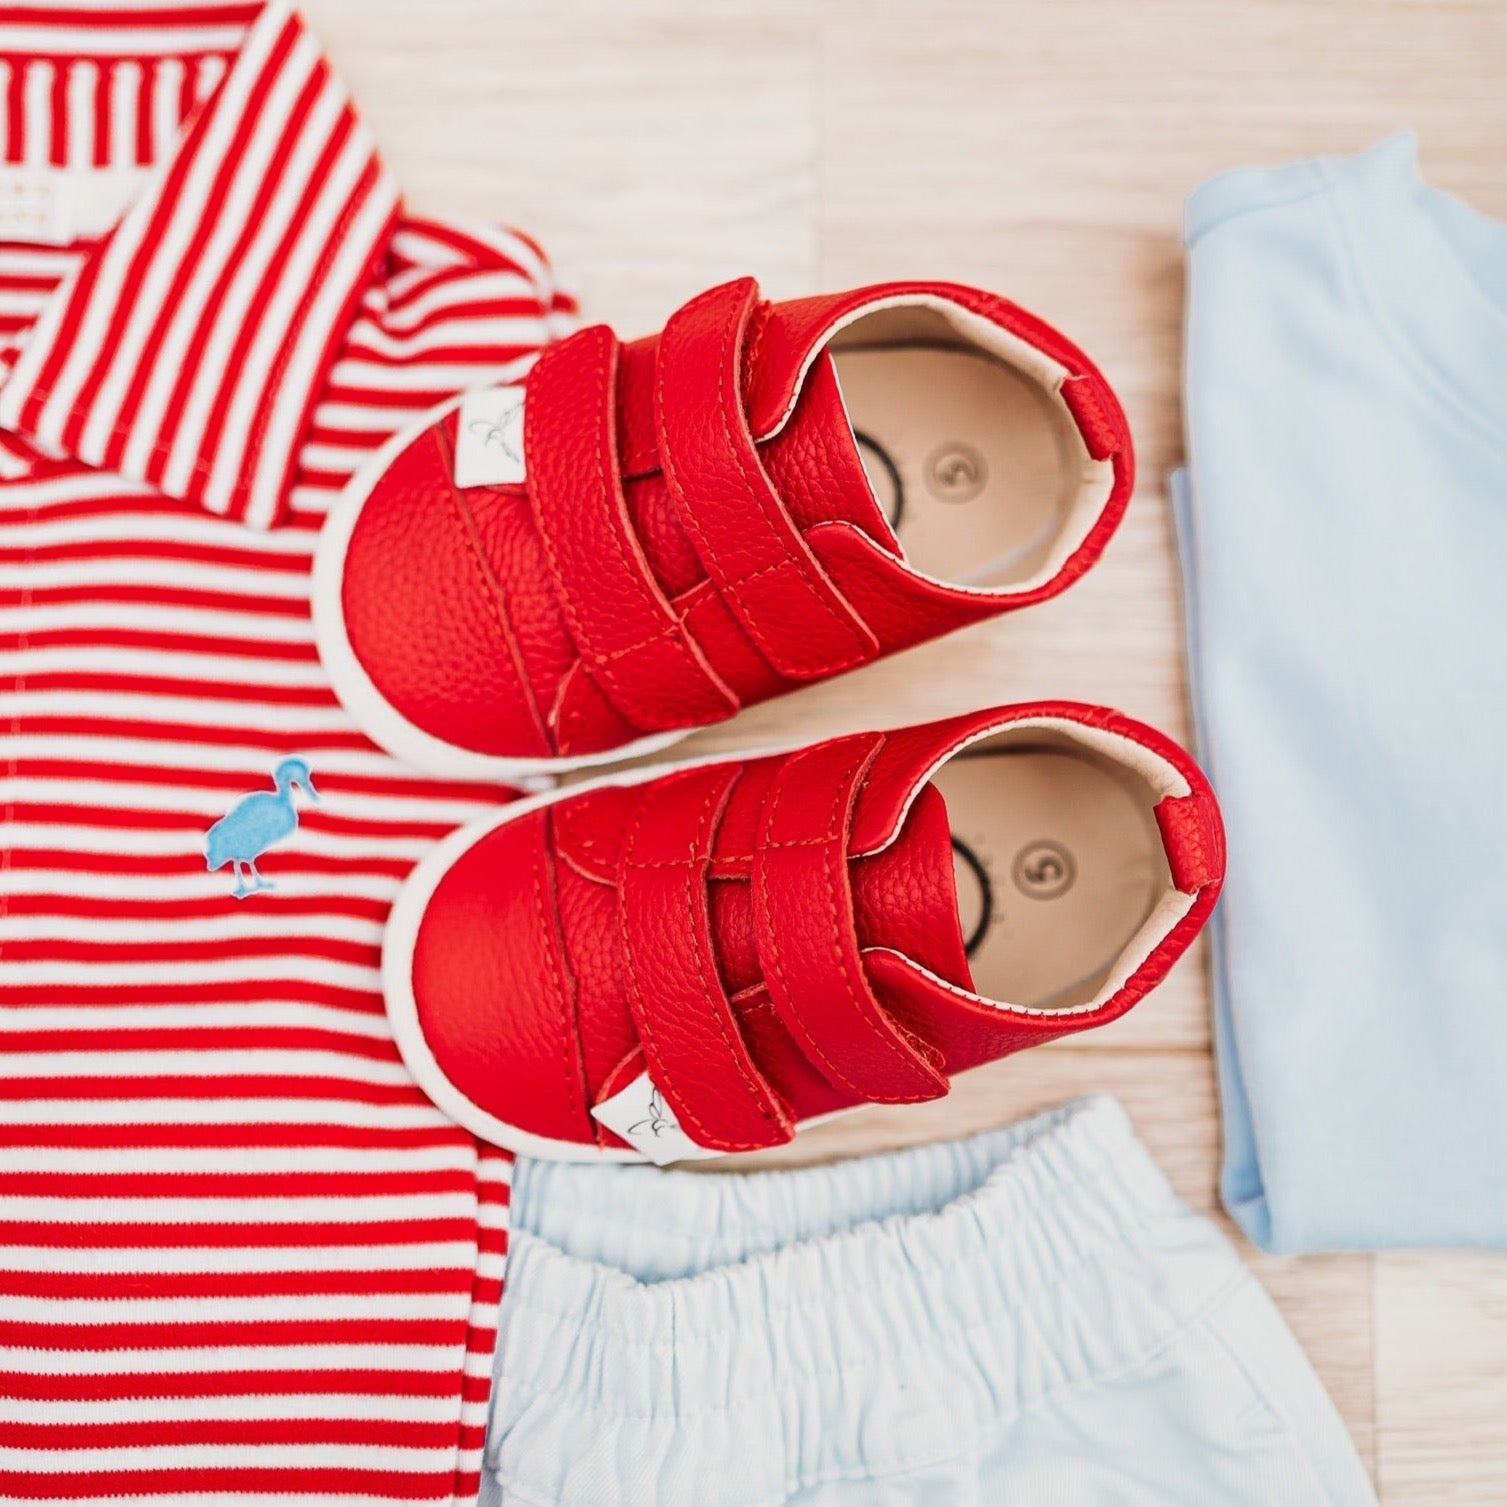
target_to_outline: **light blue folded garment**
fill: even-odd
[[[1228,821],[1231,868],[1215,926],[1216,1032],[1225,1123],[1224,1203],[1255,1241],[1273,1251],[1437,1245],[1507,1246],[1507,228],[1420,180],[1414,136],[1404,133],[1357,157],[1227,173],[1202,186],[1188,203],[1187,470],[1175,479],[1200,742]]]
[[[1096,1096],[972,1138],[805,1169],[716,1174],[518,1160],[481,1493],[482,1507],[1172,1507],[1376,1507],[1375,1495],[1338,1414],[1274,1306],[1213,1223],[1182,1205],[1113,1100]]]

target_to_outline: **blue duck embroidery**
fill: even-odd
[[[206,832],[206,867],[212,872],[230,862],[235,880],[234,898],[239,898],[276,887],[260,875],[255,861],[274,843],[292,833],[298,825],[298,814],[293,802],[293,787],[301,787],[314,801],[319,799],[306,761],[295,756],[281,761],[274,772],[275,792],[258,791],[243,798]],[[253,882],[248,889],[246,872]]]

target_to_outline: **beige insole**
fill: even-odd
[[[869,480],[912,566],[928,576],[957,584],[1004,585],[1029,577],[1042,565],[1061,529],[1080,477],[1081,463],[1073,458],[1071,420],[1041,386],[996,358],[976,350],[928,345],[891,345],[832,351],[835,367]]]
[[[961,921],[977,993],[993,1001],[1038,1007],[1066,1007],[1090,1001],[1171,881],[1147,789],[1133,775],[1088,753],[1051,748],[1009,748],[956,757],[934,777],[950,814]]]

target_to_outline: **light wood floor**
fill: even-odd
[[[1165,478],[1182,451],[1178,394],[1182,279],[1178,234],[1181,200],[1203,177],[1227,165],[1356,150],[1405,123],[1421,129],[1425,171],[1491,213],[1507,217],[1507,5],[1500,0],[974,0],[905,5],[849,0],[307,0],[304,6],[359,100],[416,209],[508,220],[537,234],[585,297],[586,310],[630,336],[657,327],[676,304],[714,281],[752,271],[775,297],[901,275],[940,275],[999,289],[1061,325],[1097,358],[1126,401],[1138,439],[1142,481],[1127,522],[1100,567],[1065,597],[741,718],[736,739],[762,743],[911,720],[1039,694],[1107,701],[1188,738],[1184,665]],[[1448,1254],[1265,1259],[1246,1249],[1335,1397],[1388,1507],[1459,1507],[1507,1504],[1507,1257]],[[946,1101],[913,1110],[868,1112],[801,1139],[803,1157],[871,1149],[971,1130],[1095,1088],[1116,1092],[1183,1194],[1200,1208],[1213,1208],[1218,1134],[1209,1041],[1206,959],[1200,950],[1125,1020],[1079,1043],[1032,1052],[965,1078]]]

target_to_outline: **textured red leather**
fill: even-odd
[[[1185,893],[1193,893],[1223,871],[1225,862],[1224,838],[1222,825],[1208,807],[1195,796],[1165,798],[1156,807],[1155,814],[1167,853],[1174,884]]]
[[[673,316],[662,334],[621,345],[604,326],[581,331],[545,355],[525,380],[525,484],[458,489],[452,480],[456,417],[449,413],[402,450],[362,501],[342,567],[340,606],[345,638],[378,696],[414,728],[459,750],[504,759],[594,758],[646,738],[712,723],[756,702],[1063,590],[1096,560],[1122,516],[1134,475],[1129,436],[1117,399],[1081,350],[1008,300],[963,285],[908,281],[771,305],[746,277],[700,295]],[[1091,455],[1109,462],[1114,482],[1099,514],[1055,576],[1025,590],[974,591],[921,577],[898,554],[866,478],[824,344],[841,324],[877,306],[906,302],[950,305],[1026,342],[1068,370],[1061,392]]]
[[[708,575],[750,639],[778,673],[795,681],[827,676],[861,664],[877,653],[877,641],[826,575],[761,466],[738,392],[747,328],[758,301],[757,283],[746,277],[698,296],[671,317],[660,339],[656,367],[656,418],[662,466],[685,528]]]
[[[559,615],[535,532],[524,516],[527,498],[487,489],[460,492],[450,484],[455,434],[454,414],[424,433],[398,455],[365,505],[347,554],[341,602],[346,634],[391,700],[413,721],[446,736],[493,748],[507,747],[526,757],[546,757],[553,751],[553,738],[534,688],[559,676],[577,656],[567,645],[563,621],[551,630],[547,618]],[[532,645],[524,641],[524,625],[531,630]]]
[[[411,974],[421,1029],[457,1087],[479,1103],[493,1102],[501,1086],[528,1084],[527,1122],[539,1135],[575,1139],[590,1122],[582,1037],[576,1026],[576,991],[573,962],[564,945],[557,867],[550,852],[548,812],[535,811],[498,830],[488,845],[470,850],[448,874],[427,913],[414,955]]]
[[[525,452],[533,516],[552,582],[573,639],[593,677],[631,726],[648,731],[682,726],[687,716],[709,723],[733,714],[738,701],[710,668],[656,580],[630,525],[617,464],[612,401],[618,341],[605,326],[594,327],[542,356],[532,375],[525,415]],[[557,435],[582,428],[582,448],[557,447]],[[595,443],[588,445],[588,425],[596,425]]]
[[[1161,979],[1208,918],[1223,875],[1223,843],[1217,807],[1207,782],[1184,750],[1151,729],[1109,710],[1056,701],[998,709],[899,730],[829,740],[796,752],[692,765],[639,782],[562,788],[538,807],[481,832],[435,885],[413,943],[412,983],[419,1029],[439,1071],[481,1113],[524,1135],[600,1149],[623,1145],[589,1110],[646,1071],[688,1134],[705,1147],[728,1152],[779,1144],[815,1116],[869,1102],[906,1102],[938,1096],[963,1069],[1117,1018]],[[1187,785],[1157,807],[1173,880],[1192,889],[1190,906],[1106,1000],[1074,1011],[1031,1010],[982,998],[975,992],[961,937],[946,803],[928,777],[949,757],[977,738],[1041,718],[1111,732],[1157,754]]]
[[[618,910],[629,1003],[650,1074],[687,1131],[702,1145],[730,1152],[777,1144],[791,1138],[792,1118],[750,1056],[718,973],[706,890],[713,830],[739,769],[734,765],[711,765],[665,776],[644,787],[625,834],[618,866]]]
[[[937,1047],[895,1023],[875,998],[864,975],[848,873],[847,840],[856,794],[884,740],[880,733],[830,740],[790,756],[779,769],[768,793],[751,866],[756,945],[765,986],[784,1025],[822,1075],[863,1101],[912,1102],[943,1096],[948,1088]]]

